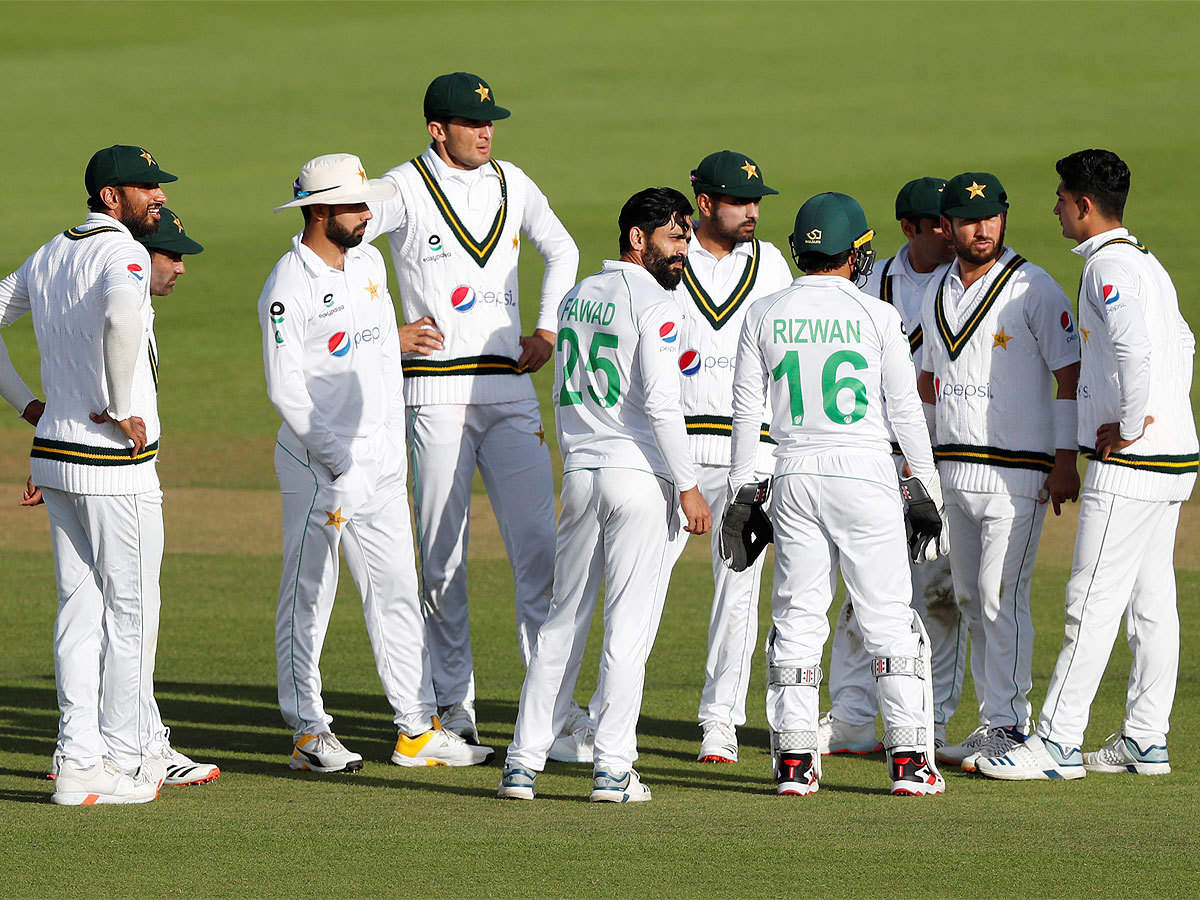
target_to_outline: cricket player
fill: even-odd
[[[876,263],[862,290],[895,306],[905,326],[917,374],[919,370],[924,337],[920,320],[922,296],[938,268],[954,260],[954,249],[941,228],[940,203],[946,180],[927,176],[905,183],[896,197],[895,214],[906,240],[893,257]],[[821,752],[861,754],[881,749],[873,724],[878,709],[869,669],[870,659],[862,643],[851,597],[847,596],[835,627],[831,659],[830,684],[831,709],[820,722]],[[948,555],[910,568],[913,585],[912,606],[920,615],[930,640],[933,675],[935,745],[944,746],[946,723],[953,716],[961,695],[966,656],[966,626],[957,610]],[[896,441],[892,441],[893,459],[899,475],[904,476],[904,458]]]
[[[653,625],[670,571],[668,542],[677,536],[681,508],[689,533],[704,534],[711,526],[711,514],[697,483],[680,402],[678,307],[669,293],[680,281],[687,252],[692,208],[685,196],[670,188],[647,188],[628,199],[619,216],[621,258],[574,286],[559,305],[555,387],[556,418],[564,471],[555,558],[554,598],[538,636],[522,689],[516,725],[498,793],[501,798],[534,799],[534,782],[566,717],[601,582],[605,581],[604,626],[595,729],[592,801],[650,801],[651,792],[632,767],[637,755],[635,731],[641,704],[646,661],[653,639]]]
[[[950,179],[941,195],[942,228],[955,246],[956,260],[936,274],[922,300],[923,349],[918,387],[936,431],[935,454],[943,484],[952,535],[951,566],[957,601],[970,630],[973,679],[980,702],[980,727],[961,743],[939,748],[938,759],[972,771],[978,755],[999,756],[1026,738],[1031,712],[1033,629],[1030,607],[1031,580],[1047,502],[1059,513],[1061,503],[1077,498],[1075,393],[1079,369],[1079,345],[1069,302],[1060,287],[1046,272],[1003,245],[1009,200],[1000,181],[990,173],[967,172]]]
[[[276,210],[300,208],[305,226],[269,276],[258,302],[268,396],[282,418],[274,459],[282,494],[283,566],[276,622],[276,647],[280,712],[295,734],[289,767],[319,772],[351,772],[362,768],[363,758],[337,740],[322,701],[319,660],[337,588],[339,547],[362,596],[365,621],[378,671],[399,733],[391,761],[400,766],[475,765],[487,759],[492,748],[472,746],[439,725],[432,693],[424,624],[418,593],[407,500],[403,389],[398,332],[381,253],[362,239],[371,214],[366,202],[387,199],[396,192],[392,182],[368,179],[357,156],[331,153],[306,162],[294,186],[294,199]]]
[[[479,469],[513,568],[518,648],[527,666],[535,635],[545,616],[551,593],[555,526],[552,476],[544,429],[530,373],[538,370],[553,354],[556,306],[576,279],[577,247],[533,181],[517,166],[491,158],[494,122],[511,114],[497,104],[490,84],[473,74],[458,72],[436,77],[425,92],[424,111],[430,144],[421,156],[393,168],[383,177],[397,188],[392,198],[373,204],[366,240],[387,236],[407,324],[401,332],[407,352],[403,360],[423,601],[428,621],[434,687],[445,727],[477,742],[466,567],[472,480]],[[518,285],[518,257],[522,231],[545,260],[545,270],[536,324],[531,334],[522,335]]]
[[[1195,340],[1180,312],[1173,282],[1153,254],[1121,223],[1131,177],[1128,166],[1112,151],[1088,148],[1059,160],[1056,212],[1065,237],[1077,243],[1073,251],[1084,258],[1078,309],[1082,361],[1078,392],[1078,444],[1089,460],[1083,487],[1072,571],[1066,590],[1066,635],[1048,687],[1035,736],[1002,756],[978,760],[978,772],[999,779],[1079,778],[1090,772],[1164,774],[1170,772],[1166,738],[1175,691],[1179,657],[1179,629],[1173,559],[1180,504],[1189,498],[1197,476],[1198,445],[1190,398]],[[1080,753],[1091,707],[1123,616],[1132,658],[1123,728],[1096,752]]]
[[[790,287],[753,303],[741,333],[733,391],[733,425],[728,524],[749,493],[759,502],[767,484],[755,483],[763,401],[769,394],[776,462],[769,515],[775,538],[773,625],[768,641],[767,713],[777,793],[803,796],[819,790],[818,697],[822,649],[829,630],[827,611],[833,599],[837,561],[852,597],[877,684],[893,795],[941,794],[946,787],[934,764],[927,638],[912,608],[903,504],[891,455],[889,428],[898,441],[928,506],[941,508],[940,488],[912,372],[909,345],[898,309],[858,291],[854,284],[872,271],[872,232],[859,203],[843,193],[821,193],[809,199],[799,210],[790,239],[794,262],[803,273]],[[934,557],[946,537],[936,510],[928,548]],[[728,561],[734,562],[726,527],[721,546]]]
[[[166,195],[159,185],[177,180],[143,147],[116,144],[94,153],[85,170],[89,214],[83,223],[67,229],[40,248],[0,284],[0,325],[6,326],[30,312],[41,357],[41,376],[47,399],[42,409],[11,366],[6,352],[0,353],[0,394],[36,426],[31,457],[31,483],[41,488],[50,522],[58,597],[54,651],[59,710],[58,769],[52,801],[64,805],[144,803],[155,799],[166,773],[166,761],[160,757],[162,726],[150,716],[160,599],[159,580],[163,543],[161,496],[156,468],[159,434],[156,382],[157,353],[149,291],[149,254],[135,238],[157,230]]]
[[[761,168],[747,155],[724,149],[706,156],[690,174],[698,211],[681,280],[674,293],[681,310],[682,338],[679,366],[682,374],[682,401],[691,452],[701,492],[712,511],[725,510],[728,498],[733,368],[744,315],[756,299],[788,286],[793,279],[787,263],[777,247],[755,236],[761,199],[779,192],[765,184]],[[760,556],[749,570],[735,573],[723,565],[718,548],[719,526],[716,522],[712,534],[712,558],[714,586],[705,677],[698,716],[702,734],[699,761],[727,764],[738,761],[737,727],[744,724],[751,659],[757,642],[759,585],[764,558]],[[761,478],[773,468],[765,424],[759,450]],[[681,554],[686,541],[671,544]]]

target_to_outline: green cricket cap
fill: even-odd
[[[114,145],[98,151],[92,156],[85,169],[85,183],[89,196],[96,196],[103,187],[143,183],[159,184],[177,181],[177,176],[162,170],[151,153],[140,146],[128,145]]]
[[[752,199],[778,194],[778,191],[765,185],[758,165],[746,155],[730,150],[722,150],[705,157],[691,173],[690,178],[695,193],[720,194],[740,198]]]
[[[947,183],[944,179],[933,177],[924,177],[910,181],[901,188],[896,198],[895,207],[896,219],[940,218],[942,196]]]
[[[203,246],[188,236],[179,217],[167,207],[163,206],[158,230],[152,234],[136,237],[148,250],[178,253],[182,255],[197,254],[203,251]]]
[[[990,218],[1006,211],[1009,207],[1006,192],[998,178],[993,174],[981,172],[968,172],[956,176],[948,181],[942,195],[940,213],[949,217],[968,219]]]
[[[497,105],[490,85],[479,76],[463,71],[438,76],[428,86],[424,99],[424,114],[427,120],[443,121],[455,117],[481,121],[492,121],[510,117],[510,111]]]
[[[796,215],[794,229],[790,239],[795,255],[814,252],[830,256],[836,255],[852,248],[856,249],[873,240],[874,233],[869,227],[862,207],[854,198],[842,193],[828,192],[816,195],[805,202]]]

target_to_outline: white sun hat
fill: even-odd
[[[351,204],[389,199],[397,193],[398,187],[389,180],[368,178],[359,158],[351,154],[327,154],[312,159],[303,166],[293,186],[294,199],[278,207],[273,211],[316,204]]]

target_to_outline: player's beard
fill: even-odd
[[[132,236],[136,238],[148,236],[157,233],[161,221],[150,215],[148,202],[139,212],[133,206],[122,191],[120,213],[118,219],[130,232]]]
[[[360,224],[352,231],[339,224],[336,219],[327,219],[326,230],[326,237],[332,242],[343,249],[350,249],[356,247],[362,242],[365,232],[365,223]]]
[[[722,240],[735,244],[752,240],[755,235],[757,220],[746,219],[731,228],[722,227],[714,219],[712,224],[716,236]]]
[[[1006,222],[1001,227],[999,236],[993,249],[985,255],[975,252],[970,243],[960,243],[957,235],[952,233],[952,241],[956,255],[968,263],[975,265],[983,265],[999,257],[1005,248],[1004,241],[1006,229]]]
[[[672,270],[671,265],[684,262],[685,256],[681,254],[668,257],[657,250],[653,243],[648,243],[642,257],[642,263],[646,269],[665,290],[675,290],[682,278],[682,267],[677,270]]]

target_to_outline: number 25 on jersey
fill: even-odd
[[[594,402],[604,408],[610,408],[616,404],[620,396],[621,382],[619,371],[614,361],[602,355],[605,350],[615,350],[619,344],[617,335],[604,332],[594,332],[586,360],[582,360],[579,336],[573,328],[565,327],[558,332],[557,349],[561,352],[565,351],[562,384],[558,397],[558,406],[564,407],[582,403],[582,387],[587,381],[587,392]],[[603,395],[597,391],[602,385],[604,389]]]

